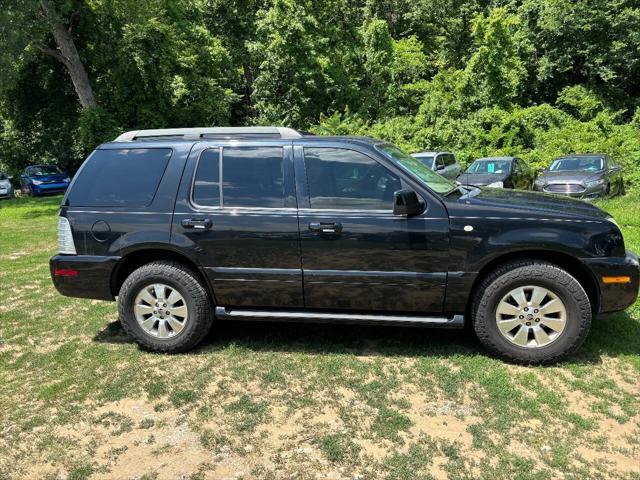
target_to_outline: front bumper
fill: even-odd
[[[584,190],[578,191],[554,191],[549,188],[555,184],[549,184],[542,186],[534,185],[534,190],[550,194],[564,196],[579,199],[595,199],[606,195],[606,185],[600,185],[593,187],[580,187],[585,189]]]
[[[56,255],[50,259],[50,271],[54,285],[60,294],[65,296],[106,300],[114,300],[111,288],[111,281],[113,269],[121,257],[113,257],[78,255]]]
[[[50,183],[37,185],[31,184],[30,188],[32,193],[37,195],[44,194],[52,194],[65,192],[69,185],[69,183],[65,182],[60,182],[58,183]]]
[[[0,187],[0,198],[13,198],[14,196],[14,191],[13,187],[7,187],[9,188],[4,187]]]
[[[590,268],[597,280],[600,292],[600,303],[598,313],[610,313],[623,310],[632,305],[637,300],[640,281],[640,267],[638,256],[628,249],[625,257],[608,257],[583,259],[584,263]],[[629,277],[631,281],[624,283],[605,283],[602,277]]]

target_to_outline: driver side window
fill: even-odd
[[[352,150],[335,148],[304,148],[304,154],[310,200],[310,207],[314,209],[363,210],[392,210],[393,206],[394,192],[403,188],[399,177],[370,157],[361,153]]]

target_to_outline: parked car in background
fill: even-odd
[[[638,256],[626,250],[622,233],[611,217],[595,205],[568,198],[523,191],[465,187],[443,177],[389,143],[368,138],[310,136],[286,128],[253,127],[151,130],[129,132],[97,148],[82,165],[59,210],[58,227],[59,253],[49,261],[54,286],[64,295],[117,301],[120,320],[125,331],[144,347],[157,352],[180,352],[194,347],[206,336],[214,322],[248,319],[415,325],[454,328],[470,323],[483,344],[494,353],[522,363],[552,363],[577,350],[590,329],[592,315],[620,311],[635,303],[640,279]]]
[[[413,153],[412,156],[418,159],[422,163],[430,169],[451,180],[455,180],[460,173],[462,169],[454,154],[449,152],[421,152],[417,153]]]
[[[535,181],[535,190],[585,199],[624,193],[624,180],[621,167],[609,156],[604,154],[573,154],[554,160],[549,168],[544,170]]]
[[[0,198],[14,198],[14,191],[13,187],[10,181],[12,178],[1,172],[0,173]]]
[[[35,196],[38,195],[62,193],[68,188],[71,180],[67,174],[54,165],[32,165],[25,168],[20,178],[20,185],[23,193]]]
[[[458,177],[458,181],[464,185],[484,186],[500,188],[505,188],[527,190],[532,188],[534,176],[533,172],[524,161],[516,157],[485,157],[476,160]]]

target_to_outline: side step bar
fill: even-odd
[[[443,328],[462,328],[464,324],[464,315],[453,315],[449,317],[403,315],[332,313],[296,311],[258,310],[215,307],[215,319],[224,320],[250,320],[281,321],[342,323],[408,325]]]

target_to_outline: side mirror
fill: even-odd
[[[445,169],[445,165],[441,164],[437,164],[439,165],[436,165],[436,169],[435,169],[436,171],[443,170]]]
[[[409,189],[405,189],[394,192],[394,198],[393,215],[400,215],[409,217],[417,215],[423,212],[424,208],[416,192]]]
[[[11,180],[13,179],[13,176],[11,175],[7,177],[10,181]]]
[[[610,168],[610,172],[617,172],[622,171],[623,168],[619,165],[617,165]]]

